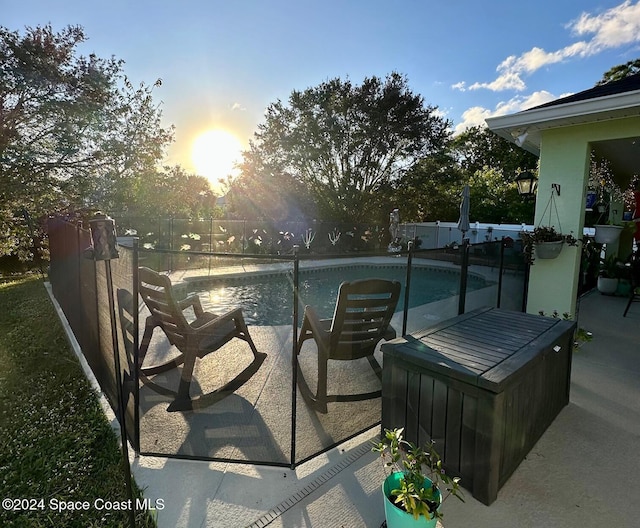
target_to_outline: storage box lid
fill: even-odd
[[[493,308],[482,308],[445,321],[429,328],[389,342],[382,345],[383,353],[413,364],[420,369],[427,369],[497,393],[502,391],[514,374],[522,375],[527,371],[524,367],[534,363],[557,344],[566,345],[567,332],[573,332],[575,322]]]

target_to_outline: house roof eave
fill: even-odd
[[[634,117],[640,115],[640,89],[596,98],[548,106],[536,107],[513,114],[486,118],[487,127],[500,136],[539,156],[540,146],[540,132],[544,130],[562,127],[628,117]]]

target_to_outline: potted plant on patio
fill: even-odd
[[[617,289],[621,270],[619,264],[619,260],[616,255],[610,255],[610,256],[601,261],[600,270],[597,282],[597,288],[600,293],[607,295],[614,295]]]
[[[565,243],[572,246],[577,245],[578,241],[572,234],[564,235],[556,231],[553,226],[538,226],[532,231],[524,231],[520,233],[520,237],[523,243],[523,253],[527,262],[533,263],[534,259],[534,247],[535,249],[535,257],[542,259],[552,259],[557,257],[560,253]]]
[[[594,226],[595,228],[595,242],[601,244],[606,244],[615,243],[619,238],[623,230],[623,226],[619,225],[609,224],[598,224]]]
[[[403,428],[391,430],[385,429],[383,439],[374,445],[372,450],[379,453],[384,462],[384,466],[390,469],[390,474],[385,478],[382,487],[387,528],[418,528],[435,527],[438,519],[442,517],[440,506],[448,497],[453,496],[464,502],[463,494],[459,486],[459,478],[447,476],[443,468],[441,458],[435,450],[432,442],[421,448],[403,439]]]

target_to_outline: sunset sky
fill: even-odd
[[[81,48],[82,53],[124,59],[124,72],[135,82],[151,84],[160,77],[164,84],[154,91],[154,99],[162,104],[164,123],[176,126],[176,142],[169,150],[166,162],[196,171],[192,157],[194,142],[203,132],[223,128],[238,138],[236,144],[221,133],[209,134],[219,150],[231,150],[246,147],[270,102],[286,100],[293,89],[301,90],[337,76],[358,84],[367,76],[381,76],[396,71],[406,75],[412,91],[423,96],[427,104],[437,106],[458,132],[468,125],[483,124],[486,117],[513,112],[592,87],[608,68],[640,57],[640,0],[622,2],[613,0],[489,1],[468,0],[383,2],[378,0],[327,0],[313,2],[305,0],[186,0],[182,2],[155,0],[66,1],[44,0],[0,0],[0,24],[11,30],[50,23],[56,31],[70,24],[83,25],[89,40]]]

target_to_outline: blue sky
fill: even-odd
[[[153,93],[156,100],[161,101],[165,124],[176,125],[176,142],[168,152],[167,164],[179,163],[191,171],[190,148],[197,135],[208,129],[223,128],[231,131],[246,146],[271,102],[287,99],[292,90],[310,87],[337,76],[359,84],[365,76],[382,76],[395,70],[407,76],[411,90],[422,95],[426,103],[437,107],[458,131],[469,125],[483,124],[486,117],[513,112],[592,87],[610,67],[640,57],[640,0],[560,0],[535,2],[458,0],[434,1],[318,0],[185,0],[181,2],[158,0],[63,1],[47,0],[0,0],[0,24],[14,31],[49,22],[56,31],[71,23],[83,26],[89,39],[81,51],[125,60],[124,72],[135,82],[153,83],[159,77],[164,84]]]

